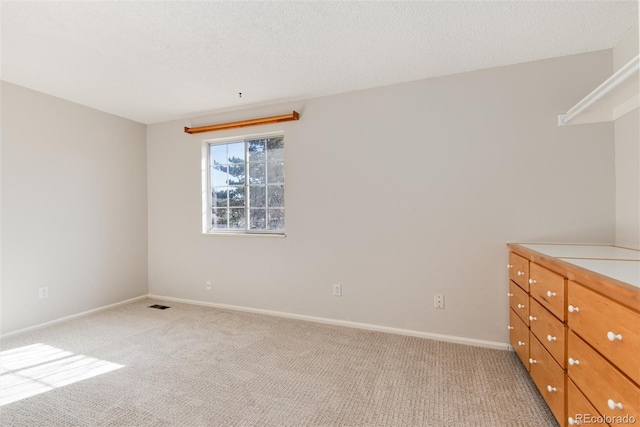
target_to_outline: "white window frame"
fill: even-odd
[[[243,142],[248,139],[256,139],[276,137],[285,137],[284,131],[276,131],[276,132],[242,135],[237,136],[204,140],[202,142],[202,155],[201,159],[202,177],[202,233],[208,235],[260,236],[285,237],[286,223],[286,196],[285,199],[285,207],[281,208],[285,211],[285,230],[252,230],[248,228],[249,220],[249,198],[246,189],[249,186],[248,181],[249,177],[248,172],[248,153],[245,151],[244,167],[245,165],[245,211],[247,227],[244,229],[219,229],[211,227],[212,221],[212,205],[210,155],[210,147],[213,145],[222,145],[237,142]],[[286,194],[286,183],[284,185]]]

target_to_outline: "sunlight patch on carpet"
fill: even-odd
[[[125,366],[83,355],[76,354],[44,344],[40,343],[0,352],[0,406],[4,405],[80,381],[122,368]]]

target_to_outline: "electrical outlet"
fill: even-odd
[[[434,308],[440,309],[444,309],[445,308],[444,299],[444,295],[442,294],[434,294]]]
[[[40,287],[39,290],[39,298],[41,299],[45,299],[49,297],[49,287]]]
[[[212,288],[212,284],[211,280],[207,280],[206,283],[206,290],[210,291]]]
[[[333,284],[333,296],[342,296],[342,288],[341,284]]]

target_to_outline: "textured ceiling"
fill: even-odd
[[[485,1],[407,2],[193,2],[189,1],[21,2],[1,1],[1,79],[143,123],[152,123],[193,115],[281,101],[327,95],[479,69],[610,48],[638,21],[638,1],[522,1],[500,2]]]

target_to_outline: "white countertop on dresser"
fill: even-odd
[[[524,243],[519,246],[582,268],[631,285],[640,288],[640,251],[607,245],[560,244]]]
[[[631,260],[640,261],[640,251],[636,250],[623,248],[609,245],[590,245],[568,244],[535,244],[519,244],[521,246],[554,258],[602,259],[613,260]]]
[[[592,271],[605,276],[627,283],[636,287],[640,287],[640,261],[608,260],[587,259],[565,258],[558,258],[563,261]]]

